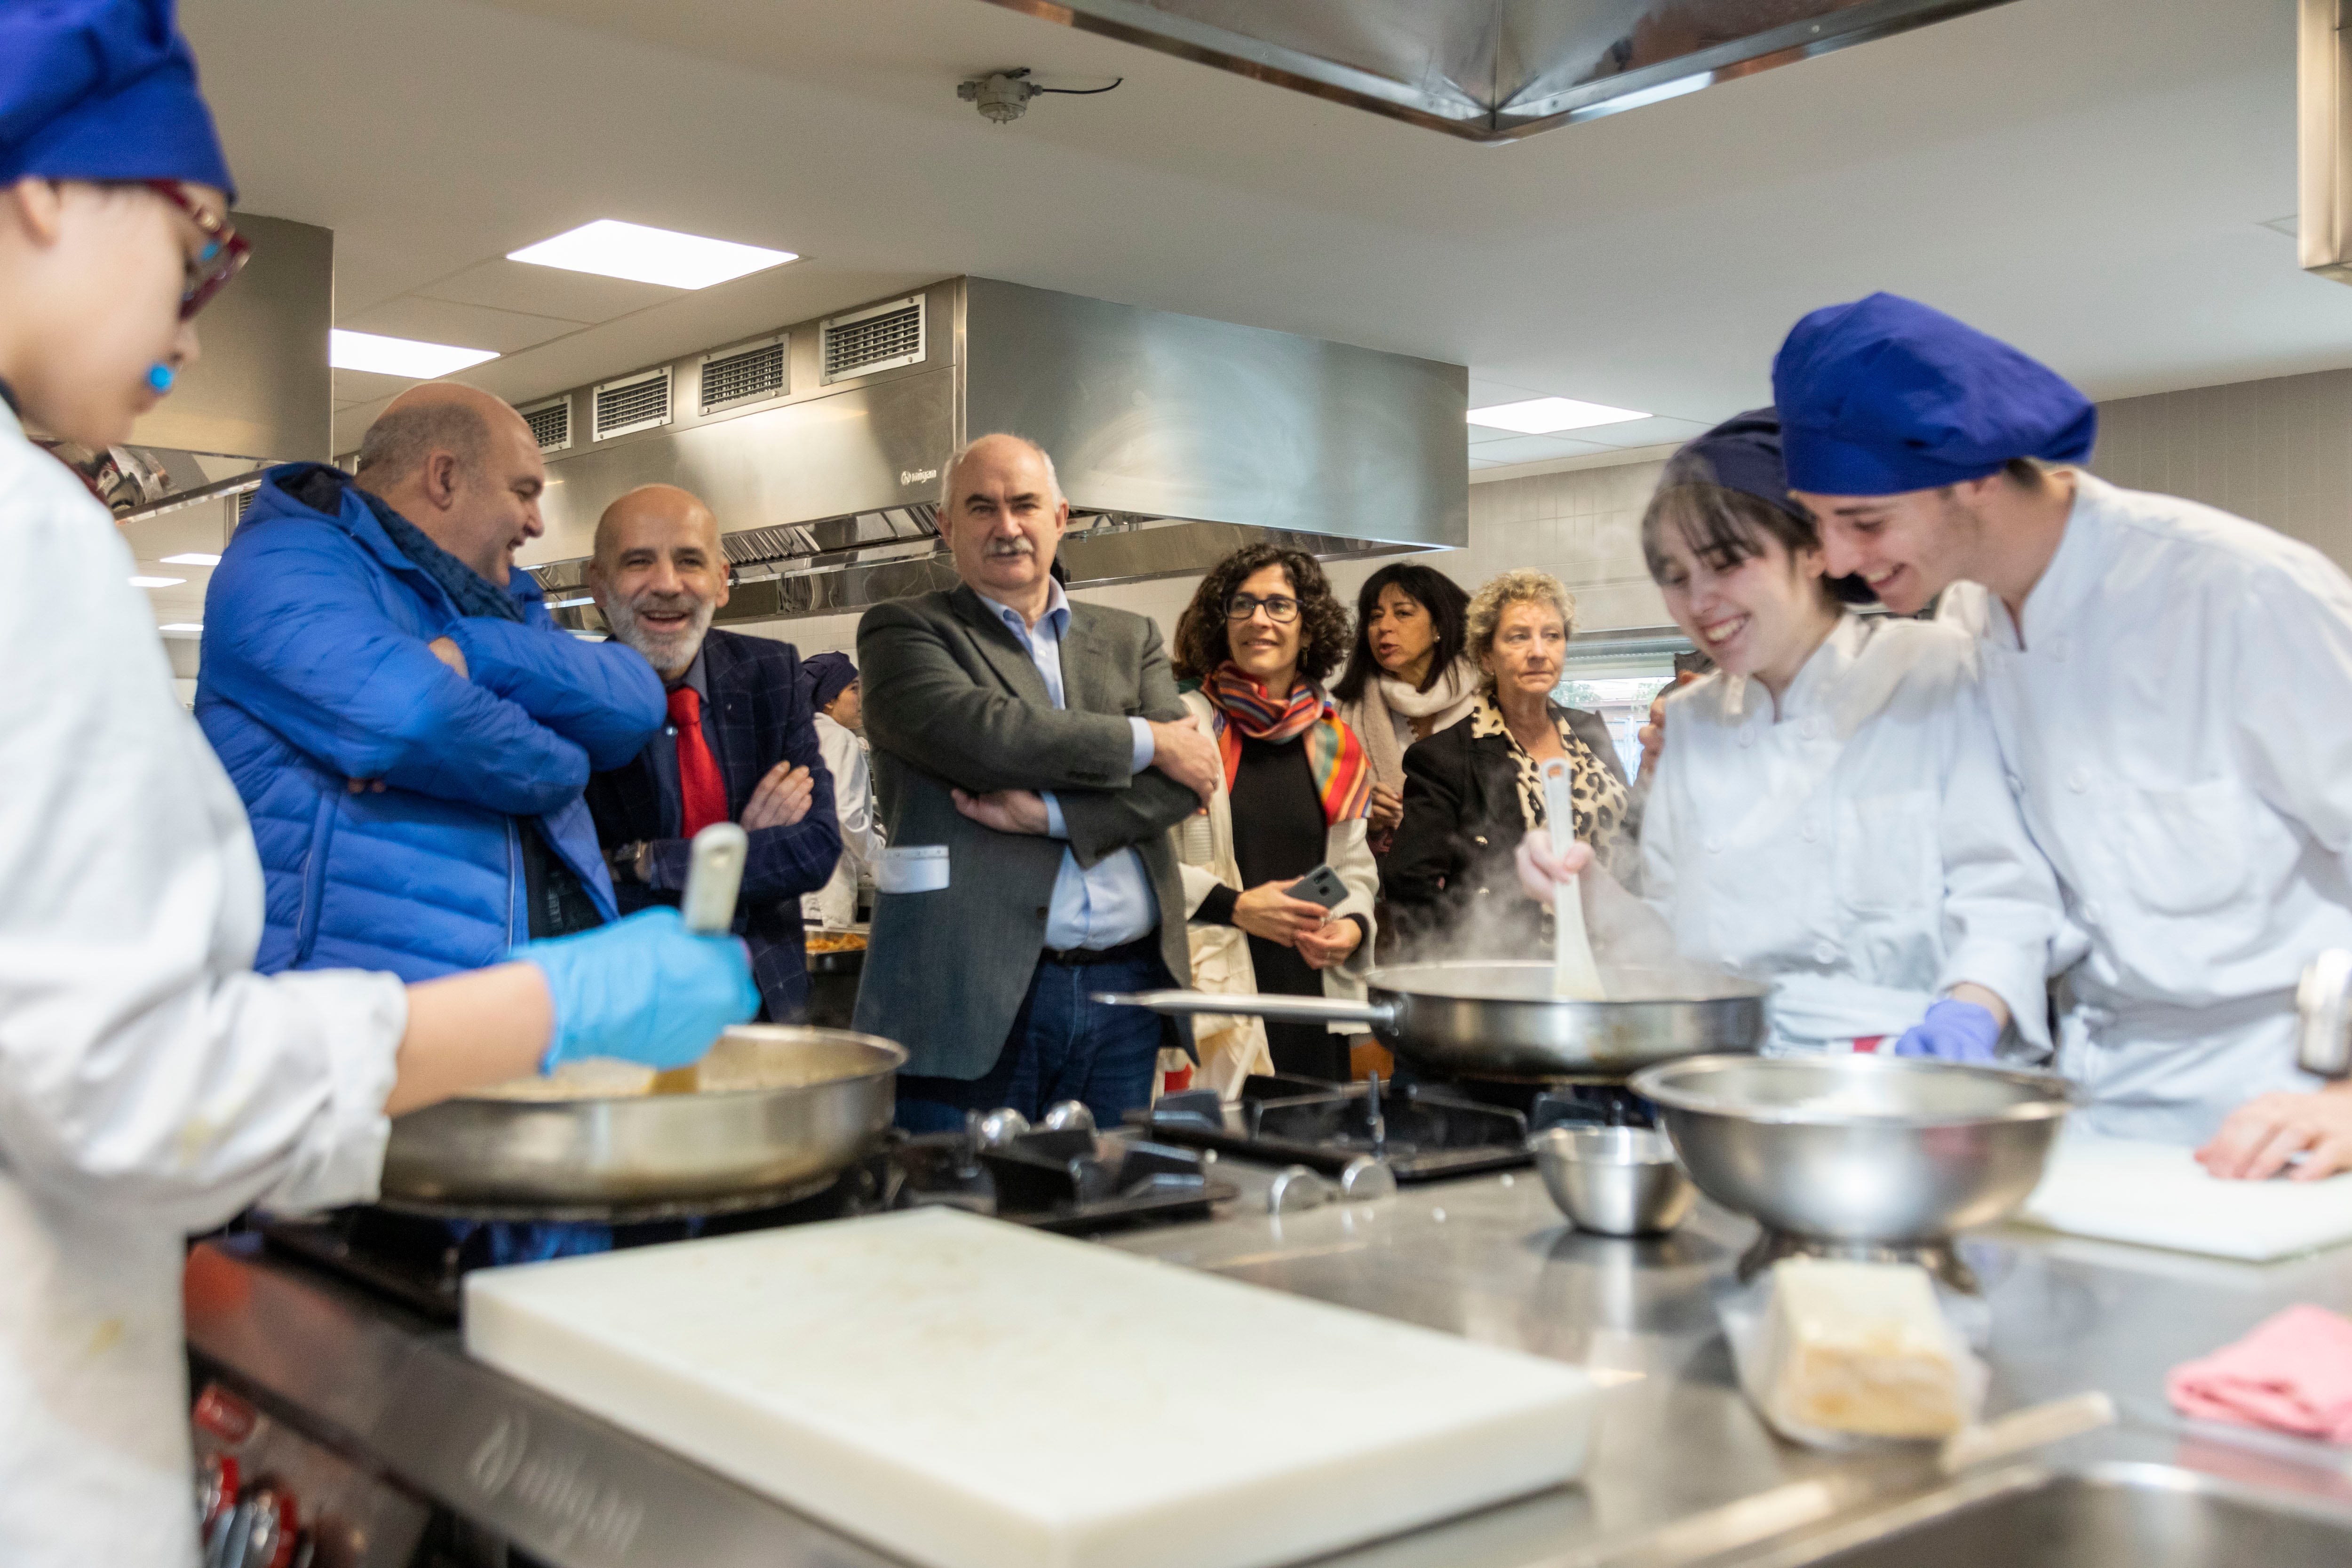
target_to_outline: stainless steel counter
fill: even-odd
[[[1272,1217],[1262,1211],[1267,1173],[1228,1161],[1220,1171],[1244,1184],[1244,1199],[1215,1221],[1128,1234],[1108,1246],[1589,1367],[1606,1386],[1599,1442],[1584,1483],[1327,1560],[1325,1568],[1566,1568],[1576,1563],[1695,1563],[1910,1500],[1947,1482],[1916,1449],[1841,1457],[1800,1449],[1772,1437],[1738,1393],[1713,1305],[1753,1226],[1706,1204],[1671,1237],[1623,1242],[1569,1229],[1529,1172],[1408,1189],[1394,1198]],[[199,1364],[545,1562],[583,1568],[688,1562],[710,1565],[880,1564],[887,1560],[803,1518],[466,1361],[452,1334],[251,1244],[210,1243],[191,1267],[189,1336]],[[1988,1289],[1993,1414],[2094,1387],[2110,1393],[2126,1415],[2126,1427],[2070,1441],[2038,1458],[2079,1466],[2117,1461],[2173,1466],[2352,1510],[2352,1460],[2315,1445],[2192,1430],[2164,1409],[2162,1374],[2298,1300],[2352,1309],[2352,1247],[2272,1266],[2242,1265],[2006,1230],[1964,1244]]]

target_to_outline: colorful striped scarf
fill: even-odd
[[[1301,682],[1286,701],[1278,701],[1230,659],[1202,679],[1202,689],[1216,712],[1216,732],[1229,791],[1236,776],[1244,736],[1278,742],[1300,737],[1327,822],[1334,825],[1367,816],[1373,779],[1368,753],[1360,738],[1338,716],[1336,707],[1311,683]]]

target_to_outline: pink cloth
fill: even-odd
[[[2352,1320],[2307,1303],[2289,1308],[2264,1321],[2244,1338],[2204,1358],[2178,1365],[2168,1376],[2168,1393],[2174,1407],[2186,1416],[2263,1427],[2341,1444],[2352,1444]]]

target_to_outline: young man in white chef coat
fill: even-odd
[[[1821,522],[1831,573],[1860,574],[1895,611],[1914,612],[1949,587],[1944,616],[1979,637],[1983,687],[2024,818],[2062,880],[2074,929],[2059,1067],[2090,1090],[2089,1125],[2116,1135],[2195,1143],[2217,1175],[2265,1178],[2302,1152],[2299,1178],[2352,1166],[2352,1089],[2320,1087],[2294,1066],[2294,986],[2319,951],[2352,943],[2352,580],[2315,550],[2244,520],[2180,499],[2122,490],[2073,467],[2090,454],[2096,415],[2078,390],[2017,351],[1918,303],[1883,294],[1809,314],[1790,333],[1773,366],[1791,490]]]
[[[105,507],[25,428],[97,448],[120,443],[197,353],[191,316],[236,270],[245,250],[226,222],[231,182],[168,0],[56,0],[0,7],[0,546],[21,585],[0,607],[0,1563],[15,1568],[192,1564],[196,1559],[179,1284],[187,1233],[222,1224],[254,1201],[303,1207],[364,1201],[375,1193],[392,1114],[575,1055],[626,1055],[659,1067],[691,1059],[758,1002],[739,943],[686,935],[669,910],[514,952],[519,962],[409,987],[392,975],[324,971],[262,978],[251,971],[263,924],[262,871],[237,795],[173,689],[149,605],[127,583],[133,561]]]

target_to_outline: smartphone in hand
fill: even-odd
[[[1347,897],[1348,890],[1342,879],[1328,864],[1322,864],[1283,890],[1289,897],[1318,904],[1328,910]]]

